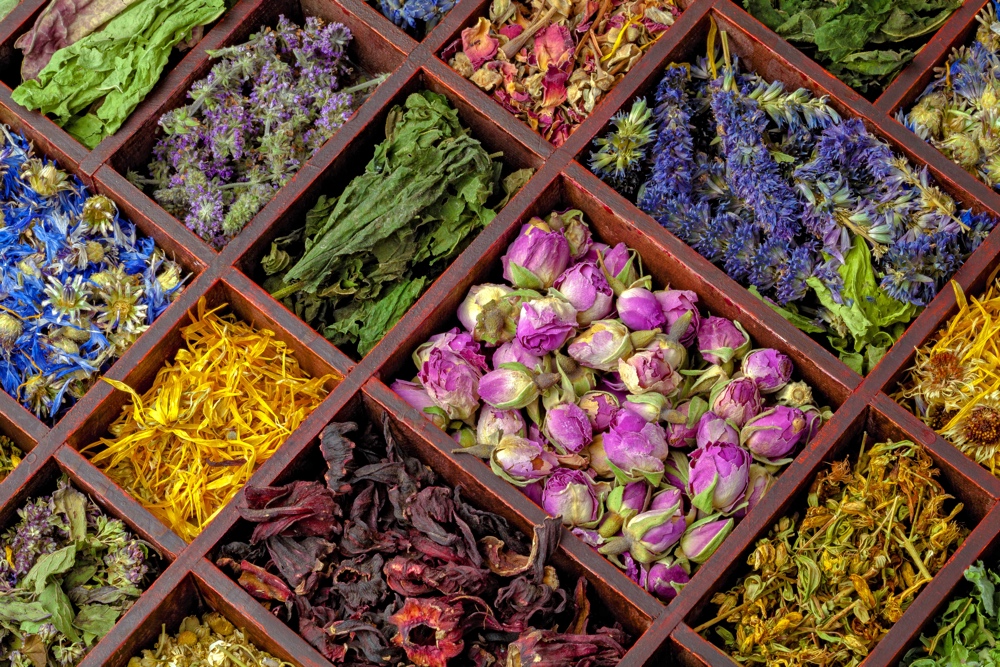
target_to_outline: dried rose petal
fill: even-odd
[[[461,36],[464,53],[470,61],[474,69],[478,69],[493,58],[498,51],[499,41],[490,35],[491,23],[484,17],[480,17],[475,26],[463,30]]]

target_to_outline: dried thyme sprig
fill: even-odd
[[[754,571],[728,592],[716,594],[711,601],[718,606],[717,615],[695,629],[704,633],[713,629],[730,655],[740,663],[772,662],[778,654],[786,664],[857,666],[900,617],[924,585],[938,572],[968,532],[957,520],[961,508],[934,478],[939,473],[925,449],[909,441],[875,443],[868,451],[864,439],[855,469],[848,460],[839,461],[817,476],[810,490],[805,514],[782,517],[747,559]]]

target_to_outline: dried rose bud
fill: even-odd
[[[776,394],[775,399],[780,404],[800,408],[813,404],[813,397],[811,387],[804,382],[789,382]]]
[[[684,332],[679,332],[678,342],[685,346],[690,346],[694,341],[697,335],[701,320],[701,316],[697,309],[698,298],[696,292],[684,290],[664,290],[654,292],[665,318],[666,330],[670,331],[674,324],[686,314],[691,313],[690,323]]]
[[[431,336],[428,341],[418,347],[412,356],[416,367],[420,368],[426,363],[432,350],[439,349],[456,355],[462,358],[472,367],[481,372],[485,372],[488,368],[484,357],[480,352],[480,346],[468,332],[461,332],[458,328],[454,328],[447,332]]]
[[[535,381],[534,375],[524,367],[514,368],[515,364],[505,364],[503,368],[491,371],[482,376],[478,384],[478,394],[487,404],[502,410],[517,409],[524,408],[540,395],[539,388]]]
[[[440,409],[419,383],[396,380],[391,384],[391,389],[401,397],[408,404],[419,411],[429,420],[442,430],[446,430],[450,422],[444,411]]]
[[[717,511],[730,512],[742,501],[748,485],[751,456],[747,451],[737,445],[711,445],[704,449],[697,449],[691,453],[688,489],[693,505],[704,512],[709,513]]]
[[[595,262],[581,262],[570,267],[555,280],[554,287],[577,309],[577,323],[581,326],[589,326],[593,321],[602,319],[608,316],[614,308],[614,294],[603,273]]]
[[[541,506],[552,516],[561,516],[564,525],[568,527],[591,524],[599,518],[601,504],[593,480],[584,471],[565,468],[558,468],[545,480]]]
[[[703,415],[701,411],[707,409],[707,404],[701,398],[693,401],[689,400],[666,412],[665,416],[667,424],[665,428],[669,445],[672,449],[676,447],[685,448],[697,445],[697,436],[700,420]]]
[[[568,267],[570,260],[570,245],[561,232],[550,231],[548,225],[539,218],[533,218],[530,222],[522,227],[520,234],[510,246],[502,259],[504,279],[520,288],[535,289],[544,289],[552,286],[555,280]]]
[[[521,310],[516,329],[516,339],[527,353],[541,356],[560,349],[576,331],[577,319],[577,311],[569,302],[557,297],[546,297],[521,304]]]
[[[698,331],[698,348],[705,360],[712,364],[725,364],[732,360],[741,358],[749,351],[750,341],[749,337],[739,324],[722,317],[709,317],[701,320]]]
[[[497,348],[493,356],[493,367],[498,368],[507,363],[518,363],[523,365],[533,371],[540,372],[543,360],[541,356],[534,355],[525,350],[521,344],[515,338]]]
[[[554,454],[545,450],[542,445],[527,438],[511,435],[505,435],[500,441],[491,455],[491,466],[496,474],[517,485],[522,485],[535,482],[547,476],[558,466],[558,462]]]
[[[481,284],[471,287],[466,298],[459,307],[457,311],[458,318],[465,330],[474,333],[478,320],[486,305],[509,294],[513,291],[509,286],[497,284]]]
[[[794,366],[790,358],[782,352],[768,348],[764,348],[750,351],[742,362],[742,373],[755,381],[761,393],[766,394],[778,391],[788,383],[794,370]]]
[[[522,437],[526,436],[527,430],[526,424],[520,413],[515,410],[502,410],[486,405],[481,409],[477,424],[476,439],[478,443],[483,444],[497,445],[504,435],[516,435]]]
[[[640,563],[649,563],[662,557],[669,549],[675,545],[684,533],[686,528],[683,493],[679,489],[669,488],[653,495],[647,510],[633,516],[625,522],[622,537],[611,539],[600,551],[607,554],[620,553],[627,549],[634,559]]]
[[[585,411],[574,403],[561,403],[547,410],[544,420],[542,430],[547,439],[562,453],[578,453],[593,440],[593,428]]]
[[[619,375],[630,393],[638,395],[648,392],[655,392],[669,397],[675,394],[684,379],[680,374],[675,372],[669,361],[665,359],[664,350],[658,348],[650,350],[642,350],[625,359],[618,359],[618,365]]]
[[[616,294],[620,294],[638,279],[638,273],[635,267],[635,262],[637,254],[623,243],[619,243],[613,247],[606,250],[602,255],[603,267],[608,280]]]
[[[603,432],[608,428],[620,405],[619,401],[615,395],[605,391],[589,391],[582,395],[577,402],[578,406],[586,413],[595,432]]]
[[[599,320],[592,323],[590,327],[574,339],[567,348],[569,355],[581,365],[598,370],[607,371],[618,370],[618,360],[632,352],[633,348],[632,342],[627,326],[616,320]]]
[[[656,422],[661,421],[665,412],[670,409],[670,402],[666,397],[659,393],[653,392],[648,392],[638,395],[631,395],[627,396],[625,401],[622,405],[623,409],[628,410],[641,417],[648,422]]]
[[[648,592],[664,601],[672,600],[690,579],[690,575],[679,562],[673,562],[668,558],[663,560],[652,563],[643,579],[639,582]]]
[[[655,295],[649,290],[643,287],[631,287],[620,294],[616,303],[619,317],[624,324],[634,331],[657,329],[663,330],[666,319],[659,302]]]
[[[707,517],[691,525],[680,541],[681,552],[691,561],[700,564],[706,562],[730,533],[734,525],[734,519],[716,519],[712,517]]]
[[[609,430],[604,436],[604,447],[609,462],[614,466],[613,471],[625,481],[644,478],[652,484],[659,484],[663,471],[663,462],[669,452],[664,430],[659,424],[647,422],[640,417],[626,410],[621,410],[615,415]]]
[[[551,229],[562,232],[569,243],[573,261],[581,261],[589,252],[594,244],[589,226],[585,221],[583,211],[576,209],[571,209],[560,213],[554,212],[548,216],[547,221]]]
[[[479,394],[477,388],[481,381],[481,372],[463,357],[436,346],[427,355],[426,361],[422,364],[418,377],[420,382],[434,403],[443,410],[449,419],[458,420],[466,420],[472,418],[479,406]]]
[[[609,510],[627,519],[646,510],[651,497],[652,487],[644,479],[615,487],[608,496],[607,505]]]
[[[749,513],[759,502],[770,489],[776,480],[774,476],[770,473],[762,465],[754,463],[750,466],[748,487],[745,496],[746,505],[738,510],[733,514],[737,518],[741,518]]]
[[[779,405],[765,411],[748,421],[741,430],[740,437],[743,445],[756,455],[770,461],[777,461],[790,454],[806,435],[807,422],[801,409]]]
[[[749,378],[739,378],[734,380],[730,380],[726,385],[718,387],[714,390],[709,402],[712,411],[722,418],[731,421],[736,427],[741,427],[750,419],[760,413],[763,406],[763,400],[755,382]]]
[[[740,436],[738,431],[724,419],[710,411],[703,414],[698,424],[696,438],[697,448],[702,449],[712,445],[740,445]]]

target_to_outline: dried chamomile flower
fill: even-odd
[[[116,204],[104,195],[91,195],[80,181],[45,159],[34,156],[32,148],[23,137],[10,135],[6,127],[0,127],[0,270],[0,386],[43,420],[55,420],[86,392],[99,375],[117,359],[179,295],[187,276],[181,267],[163,253],[150,238],[140,237],[131,222],[120,218]]]
[[[136,497],[153,514],[187,541],[192,541],[243,486],[255,470],[275,452],[326,396],[332,375],[311,378],[301,367],[286,345],[270,331],[256,329],[231,314],[218,314],[223,305],[211,311],[202,297],[191,323],[182,329],[185,345],[171,362],[161,369],[149,390],[141,396],[125,383],[104,379],[131,396],[132,402],[109,428],[111,435],[81,450],[112,479]]]
[[[255,646],[247,637],[244,631],[236,627],[217,612],[210,612],[203,615],[200,621],[197,616],[188,616],[182,621],[177,634],[171,637],[163,626],[154,650],[144,649],[141,657],[131,657],[126,667],[205,667],[295,667],[292,663],[281,660]]]
[[[900,382],[894,397],[936,431],[975,461],[989,468],[994,475],[1000,476],[1000,378],[997,367],[1000,357],[1000,296],[997,282],[979,299],[967,299],[959,286],[952,282],[959,310],[930,341],[916,351],[914,364]]]

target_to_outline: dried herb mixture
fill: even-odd
[[[893,397],[969,457],[987,468],[996,476],[1000,477],[1000,383],[996,366],[1000,358],[1000,286],[995,281],[981,298],[968,300],[957,283],[952,282],[959,311],[926,343],[916,351],[914,363],[902,379]]]
[[[860,119],[842,119],[824,98],[816,98],[803,88],[787,93],[780,82],[769,82],[741,67],[738,58],[729,52],[726,34],[712,26],[708,41],[708,56],[692,63],[669,66],[651,99],[637,101],[629,113],[621,110],[610,133],[596,142],[590,168],[665,227],[805,332],[819,336],[857,374],[868,374],[910,323],[997,224],[993,216],[964,209],[935,183],[925,167],[917,168],[867,129]],[[721,54],[715,46],[721,36]]]
[[[143,650],[142,657],[132,657],[126,667],[201,667],[205,665],[212,667],[293,667],[292,663],[285,662],[257,648],[246,636],[244,631],[236,627],[216,611],[203,614],[200,621],[197,616],[188,616],[181,622],[178,632],[175,636],[168,635],[164,626],[153,650]]]
[[[5,436],[0,436],[0,483],[4,480],[23,459],[24,455],[14,442]]]
[[[359,357],[368,353],[417,300],[422,293],[534,172],[528,169],[517,171],[502,180],[506,196],[500,196],[502,163],[482,147],[460,123],[457,112],[441,94],[425,91],[408,95],[405,105],[392,108],[386,122],[386,140],[375,147],[375,153],[362,174],[351,181],[339,196],[322,196],[306,217],[305,227],[275,240],[263,262],[266,289],[335,344],[356,347]]]
[[[998,0],[990,0],[976,18],[979,24],[973,43],[953,50],[944,66],[935,70],[935,77],[908,112],[899,111],[897,119],[942,152],[950,159],[995,189],[1000,188],[1000,115],[997,110],[1000,93],[1000,20],[997,16]]]
[[[114,202],[102,195],[91,195],[76,176],[71,176],[43,157],[37,157],[28,141],[0,126],[0,323],[0,386],[39,418],[51,422],[63,415],[179,295],[187,273],[159,249],[151,238],[141,236],[132,223],[121,218]]]
[[[364,93],[383,81],[384,76],[361,82],[345,52],[353,36],[346,26],[309,16],[301,27],[281,16],[275,29],[266,28],[242,44],[208,53],[218,60],[208,75],[194,84],[188,94],[189,103],[166,113],[157,121],[164,134],[157,141],[149,168],[150,178],[129,174],[134,184],[152,186],[155,200],[216,249],[223,248],[330,137],[346,122],[365,99]]]
[[[674,22],[681,10],[673,0],[525,0],[492,0],[488,19],[482,16],[475,26],[463,30],[460,39],[445,49],[442,55],[454,69],[489,94],[510,112],[557,146],[562,145],[571,133],[592,111],[601,98],[634,67],[643,54]]]
[[[106,382],[129,394],[131,402],[109,428],[111,435],[81,449],[94,464],[185,540],[190,542],[238,492],[259,466],[267,460],[326,397],[331,374],[311,379],[285,345],[270,330],[254,328],[231,314],[219,314],[225,305],[209,310],[203,296],[190,324],[181,329],[185,344],[169,364],[159,370],[151,388],[141,396],[126,384],[104,378]]]
[[[963,0],[743,0],[743,5],[753,16],[804,51],[837,77],[860,92],[875,98],[913,58],[931,35],[963,4]]]
[[[805,515],[796,513],[779,519],[766,538],[759,540],[748,561],[753,571],[727,592],[716,594],[711,601],[717,606],[715,617],[695,629],[719,642],[738,663],[767,663],[779,659],[787,664],[853,667],[861,663],[958,547],[968,532],[957,517],[963,505],[956,503],[935,478],[939,473],[925,449],[909,441],[868,444],[863,438],[857,462],[840,460],[818,475],[809,490]]]
[[[69,666],[77,664],[135,602],[157,573],[159,556],[148,544],[136,538],[120,520],[110,518],[89,498],[72,487],[67,478],[62,477],[51,495],[31,500],[18,511],[19,520],[0,537],[0,589],[0,664],[15,667]]]
[[[369,427],[348,439],[358,426],[352,423],[331,423],[321,435],[320,450],[329,467],[324,482],[298,481],[279,487],[247,487],[240,515],[255,526],[249,543],[235,542],[222,546],[217,562],[247,590],[335,664],[366,665],[414,664],[423,667],[444,667],[449,664],[603,667],[619,664],[629,639],[618,627],[601,626],[590,616],[591,606],[583,577],[568,589],[548,561],[558,544],[561,527],[556,520],[537,527],[530,544],[500,516],[473,508],[462,499],[461,489],[443,485],[432,470],[404,454],[395,442],[386,419],[381,429]]]
[[[786,354],[771,348],[752,349],[751,339],[738,322],[701,314],[695,292],[667,289],[654,291],[637,254],[622,243],[610,247],[594,240],[581,211],[568,210],[529,220],[502,258],[504,283],[474,285],[456,314],[463,327],[433,336],[412,354],[418,372],[413,381],[395,380],[391,388],[463,447],[457,451],[485,458],[494,473],[517,487],[652,594],[668,602],[772,486],[775,476],[816,433],[831,411],[816,407],[810,385],[792,379],[796,367]]]
[[[100,28],[55,51],[34,78],[28,78],[12,92],[14,101],[29,109],[48,114],[73,137],[92,150],[105,137],[113,135],[156,84],[174,48],[192,45],[199,41],[204,27],[219,18],[226,9],[225,0],[135,0],[117,14],[109,17]],[[121,7],[122,2],[100,4]],[[53,0],[53,5],[68,4]],[[50,30],[60,29],[61,23]],[[39,37],[44,41],[46,32]]]

